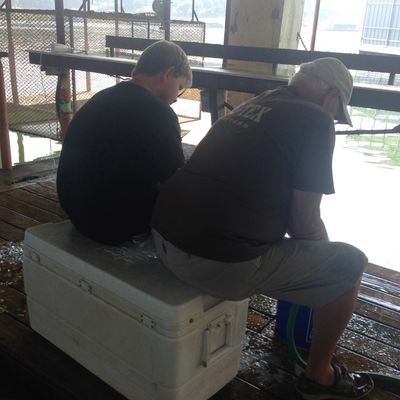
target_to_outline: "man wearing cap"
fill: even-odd
[[[334,121],[352,124],[347,109],[353,86],[352,77],[342,62],[334,58],[322,58],[302,65],[287,86],[263,93],[238,107],[230,114],[217,121],[197,147],[191,158],[163,187],[154,210],[152,222],[154,238],[161,260],[180,279],[216,297],[237,300],[258,293],[314,308],[313,338],[306,369],[299,377],[296,388],[304,399],[358,399],[369,393],[374,384],[366,374],[348,373],[344,366],[332,360],[337,341],[350,319],[367,259],[362,252],[348,244],[329,241],[320,213],[321,195],[334,193],[332,170],[332,156],[335,140]]]

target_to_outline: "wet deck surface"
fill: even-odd
[[[37,396],[43,399],[95,399],[122,400],[123,397],[33,331],[29,325],[23,283],[21,258],[22,254],[21,242],[26,228],[42,223],[59,221],[66,218],[59,205],[55,189],[55,178],[53,176],[0,189],[0,391],[0,399],[26,399]],[[369,264],[363,282],[355,313],[339,344],[337,351],[338,357],[346,362],[350,369],[372,371],[400,377],[400,273]],[[294,392],[295,368],[286,345],[274,336],[276,301],[267,297],[258,295],[251,299],[245,345],[242,354],[240,371],[235,379],[211,399],[216,400],[260,399],[285,400],[298,398]],[[368,399],[385,400],[400,399],[400,392],[389,383],[375,389]]]

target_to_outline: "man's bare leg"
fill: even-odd
[[[331,360],[338,340],[346,327],[352,315],[361,281],[360,279],[353,288],[337,299],[330,303],[322,307],[314,309],[313,324],[313,337],[307,365],[305,372],[308,378],[322,385],[331,385],[334,381],[334,371],[331,364]]]

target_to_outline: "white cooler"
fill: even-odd
[[[239,302],[223,301],[201,293],[175,278],[158,260],[150,241],[116,247],[103,246],[81,236],[68,220],[60,223],[39,225],[26,231],[24,245],[24,277],[31,327],[125,396],[133,400],[206,400],[232,379],[237,373],[246,323],[248,304],[247,299]]]

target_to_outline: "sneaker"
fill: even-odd
[[[360,399],[368,394],[373,390],[374,384],[371,378],[368,374],[360,373],[349,373],[344,366],[334,363],[332,363],[335,373],[335,380],[333,385],[329,386],[321,385],[311,380],[303,373],[299,376],[296,386],[296,390],[304,400],[331,400]]]

